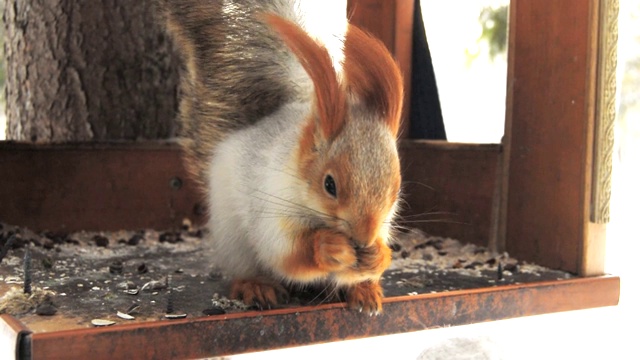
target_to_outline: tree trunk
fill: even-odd
[[[172,50],[170,40],[154,19],[150,0],[6,0],[4,15],[6,34],[7,81],[6,86],[7,139],[45,142],[129,139],[154,139],[171,137],[175,130],[174,119],[177,111],[176,86],[178,79],[178,59]]]

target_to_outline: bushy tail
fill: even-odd
[[[260,18],[262,13],[275,13],[296,23],[300,22],[298,11],[294,0],[156,0],[159,17],[164,22],[182,57],[185,68],[182,74],[180,116],[182,131],[181,136],[185,150],[188,169],[203,186],[206,182],[208,161],[216,144],[230,132],[248,125],[273,112],[286,102],[308,97],[312,87],[304,71],[284,45],[281,40]]]

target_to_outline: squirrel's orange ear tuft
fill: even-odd
[[[394,135],[397,136],[400,125],[400,120],[403,104],[403,81],[399,67],[383,43],[379,40],[361,30],[355,26],[349,25],[345,41],[344,50],[345,57],[344,64],[344,74],[348,90],[359,97],[367,107],[380,114]]]
[[[343,127],[346,115],[346,95],[341,87],[330,55],[326,48],[313,39],[302,29],[294,23],[274,14],[265,14],[265,22],[272,27],[296,56],[312,80],[315,88],[316,106],[323,135],[327,139],[333,138]]]

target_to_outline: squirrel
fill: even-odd
[[[401,176],[397,145],[403,98],[403,82],[399,67],[382,42],[354,25],[347,25],[343,40],[342,61],[336,62],[325,45],[306,30],[304,17],[296,0],[156,0],[161,16],[183,59],[185,72],[182,77],[179,116],[182,128],[181,140],[187,169],[202,187],[207,201],[209,234],[212,248],[212,262],[232,276],[230,296],[261,308],[275,307],[288,301],[290,287],[321,284],[344,294],[348,308],[374,315],[381,313],[383,293],[379,279],[390,264],[393,221],[400,202]]]

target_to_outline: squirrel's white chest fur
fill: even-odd
[[[265,274],[285,278],[285,273],[277,273],[282,259],[292,251],[293,241],[283,226],[282,219],[296,216],[300,211],[299,205],[305,184],[297,176],[294,160],[297,143],[303,122],[309,111],[310,105],[306,103],[288,104],[275,113],[252,126],[231,134],[217,146],[211,161],[209,177],[209,227],[213,244],[213,262],[233,275],[247,277]]]

